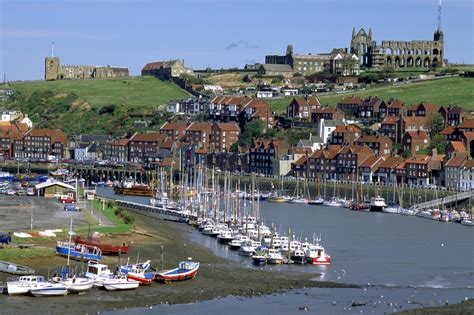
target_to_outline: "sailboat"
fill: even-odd
[[[393,187],[393,195],[392,200],[387,207],[383,208],[382,211],[382,212],[392,214],[399,214],[401,210],[401,208],[400,206],[396,204],[396,185],[394,182]],[[388,194],[388,189],[387,192]]]
[[[473,209],[471,205],[471,199],[473,198],[469,198],[469,204],[470,216],[469,218],[463,217],[462,218],[460,222],[462,225],[467,226],[474,226],[473,217]]]
[[[306,181],[303,177],[303,185],[302,183],[303,188],[301,189],[299,188],[299,184],[300,180],[301,179],[297,178],[295,190],[294,197],[287,201],[290,203],[297,204],[308,204],[309,198],[305,197],[305,193],[307,185],[305,186]],[[301,191],[302,189],[302,193]]]
[[[322,205],[324,202],[324,198],[321,197],[320,188],[320,181],[318,181],[316,185],[317,185],[317,197],[314,199],[310,199],[308,203],[308,204],[313,205]]]

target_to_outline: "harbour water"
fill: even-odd
[[[331,266],[289,265],[258,267],[276,271],[285,270],[321,274],[320,280],[357,284],[362,289],[306,289],[284,294],[246,299],[227,297],[222,299],[183,306],[175,311],[204,314],[217,312],[220,308],[232,313],[230,306],[238,306],[239,313],[247,309],[249,313],[267,311],[284,314],[287,308],[274,306],[282,304],[294,311],[303,305],[327,313],[391,312],[402,309],[425,306],[442,305],[446,303],[458,303],[465,299],[474,297],[474,232],[472,228],[453,223],[446,223],[413,217],[380,213],[357,212],[342,208],[262,202],[260,210],[264,221],[269,226],[272,222],[281,233],[287,233],[289,226],[297,238],[306,238],[311,242],[314,233],[322,235],[322,242],[332,259]],[[210,248],[217,255],[238,261],[249,268],[254,268],[248,258],[238,256],[237,252],[231,251],[224,245],[218,244],[214,238],[204,236],[196,230],[191,233],[192,241]],[[176,306],[157,306],[150,310],[153,314],[162,311],[173,313]],[[149,200],[132,197],[121,198],[145,203]],[[351,307],[352,301],[361,301],[365,306]],[[99,193],[111,197],[111,191],[101,189]]]

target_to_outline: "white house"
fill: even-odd
[[[258,98],[272,98],[273,96],[273,91],[257,91],[256,96]]]
[[[33,124],[31,120],[29,119],[28,115],[24,115],[26,116],[19,122],[27,125],[29,129],[33,128]]]
[[[210,91],[214,93],[221,92],[223,92],[223,88],[219,85],[204,85],[203,87],[205,91]]]
[[[24,115],[20,112],[22,111],[10,110],[6,110],[2,112],[2,115],[1,120],[3,121],[7,121],[9,122],[14,121],[22,117]]]
[[[282,87],[281,92],[284,96],[293,96],[298,95],[298,89],[294,88],[283,88]]]
[[[320,120],[318,128],[318,134],[322,141],[326,144],[332,133],[334,131],[338,125],[344,125],[344,121],[329,120],[321,119]]]
[[[171,102],[166,105],[166,112],[171,113],[176,113],[174,114],[180,113],[180,107],[181,109],[180,102]]]

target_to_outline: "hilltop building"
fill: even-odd
[[[60,57],[45,57],[45,80],[49,81],[54,80],[77,79],[111,78],[129,77],[129,73],[128,68],[105,66],[81,65],[60,65]]]

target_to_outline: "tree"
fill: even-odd
[[[438,153],[441,154],[445,154],[446,148],[448,144],[447,138],[445,135],[437,134],[431,139],[429,148],[432,150],[434,148],[436,148]]]
[[[405,159],[408,159],[411,155],[411,151],[409,150],[405,150],[401,152],[401,156]]]
[[[426,123],[425,127],[428,131],[430,135],[431,138],[433,138],[441,132],[444,128],[444,120],[443,116],[439,113],[436,113],[430,117]]]
[[[239,142],[240,145],[249,146],[251,143],[253,138],[259,138],[263,136],[263,133],[265,125],[264,121],[263,121],[259,119],[254,119],[249,122],[246,123],[244,127],[244,131],[241,135]]]

